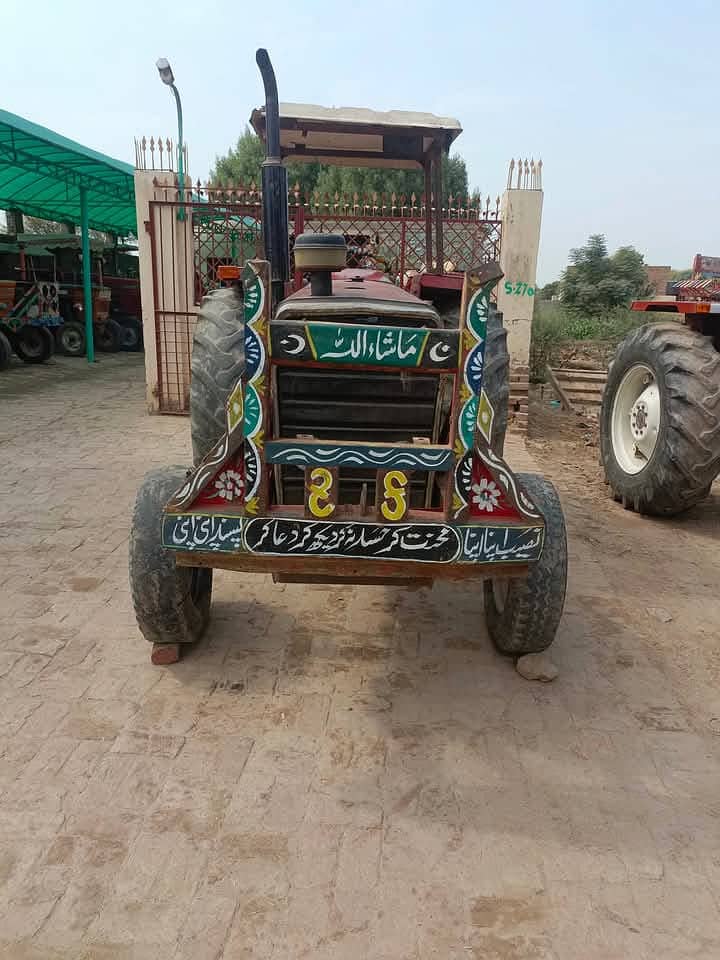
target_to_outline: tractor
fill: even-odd
[[[697,256],[694,261],[692,278],[674,284],[674,296],[632,301],[634,311],[672,314],[665,322],[648,323],[633,331],[618,347],[608,371],[600,413],[601,461],[612,496],[627,509],[653,516],[672,516],[685,511],[707,497],[720,468],[720,259]]]
[[[8,368],[13,350],[22,361],[29,363],[43,363],[53,356],[55,342],[53,333],[62,323],[59,307],[59,288],[55,281],[22,282],[7,280],[0,282],[0,370]]]
[[[266,101],[250,118],[267,146],[262,169],[263,258],[219,270],[226,285],[204,298],[195,331],[191,365],[190,410],[193,465],[156,470],[146,476],[135,502],[129,553],[130,586],[140,631],[153,645],[153,663],[175,663],[184,646],[198,640],[209,622],[214,568],[271,575],[276,583],[390,585],[417,589],[444,580],[481,582],[489,635],[500,653],[514,657],[545,650],[555,637],[563,609],[568,572],[564,514],[555,487],[539,475],[514,473],[502,457],[507,415],[509,361],[503,322],[490,300],[502,273],[496,262],[479,263],[462,274],[443,278],[441,203],[426,203],[426,262],[431,279],[419,287],[457,293],[458,308],[440,310],[392,282],[385,271],[348,264],[346,236],[304,232],[294,238],[294,288],[290,269],[286,159],[422,169],[441,197],[441,159],[461,129],[458,121],[429,114],[279,104],[275,75],[266,50],[257,55]]]

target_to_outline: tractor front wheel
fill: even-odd
[[[626,507],[643,514],[666,516],[677,514],[693,506],[705,497],[720,469],[720,356],[711,339],[675,321],[643,326],[631,334],[620,344],[610,366],[600,414],[600,444],[605,476],[614,497]]]
[[[84,355],[86,351],[86,337],[84,324],[74,321],[69,321],[60,326],[56,335],[56,341],[60,352],[67,356],[80,357]]]
[[[20,359],[27,363],[43,363],[53,355],[55,344],[54,338],[50,330],[45,327],[35,326],[27,323],[19,329],[15,335],[13,345],[16,353]]]
[[[115,318],[120,328],[120,346],[122,351],[129,352],[139,352],[142,348],[142,330],[140,322],[135,317],[120,315]]]
[[[162,547],[162,515],[164,507],[170,498],[184,483],[187,473],[183,467],[169,467],[152,471],[146,475],[136,497],[131,530],[129,553],[129,578],[136,618],[141,632],[147,640],[154,644],[169,644],[192,643],[201,637],[209,621],[213,573],[212,569],[177,566],[173,552]]]
[[[10,365],[11,362],[12,348],[10,341],[6,335],[0,329],[0,371],[7,369]]]
[[[567,543],[564,517],[558,493],[552,483],[540,476],[533,474],[517,474],[518,480],[543,515],[546,524],[543,549],[539,560],[533,563],[525,579],[492,579],[484,582],[484,597],[487,628],[494,645],[501,654],[517,657],[546,650],[554,640],[563,611],[567,580]]]
[[[94,326],[93,334],[95,344],[100,351],[107,352],[117,352],[120,350],[122,341],[122,331],[120,325],[114,319],[108,319]]]

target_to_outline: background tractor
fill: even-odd
[[[671,314],[666,322],[649,323],[635,330],[620,344],[611,363],[602,401],[600,420],[601,456],[606,478],[614,498],[626,508],[645,514],[667,516],[683,512],[707,496],[720,467],[720,258],[695,257],[692,278],[674,285],[674,296],[633,302],[632,310]]]
[[[438,579],[482,582],[489,633],[500,652],[514,656],[544,650],[554,639],[565,599],[567,552],[562,508],[553,485],[537,475],[515,475],[502,457],[508,399],[508,355],[502,319],[490,302],[502,272],[496,262],[480,263],[463,274],[443,275],[441,202],[426,203],[426,262],[431,280],[415,280],[419,292],[437,291],[438,307],[392,282],[384,268],[348,266],[348,243],[344,234],[303,233],[294,238],[295,282],[290,277],[286,158],[374,166],[423,168],[436,198],[442,197],[441,160],[461,130],[457,120],[425,114],[279,104],[274,73],[265,50],[256,54],[265,87],[265,106],[252,112],[251,123],[267,145],[262,178],[264,259],[251,260],[243,271],[224,264],[217,271],[227,285],[205,297],[194,336],[190,396],[193,467],[155,471],[146,478],[137,496],[130,546],[130,580],[139,629],[154,645],[154,662],[173,662],[182,644],[198,639],[209,619],[213,568],[272,574],[275,582],[382,584],[430,587]]]
[[[8,368],[13,350],[19,358],[28,363],[43,363],[54,354],[54,332],[62,323],[59,304],[59,287],[56,281],[48,280],[28,282],[0,281],[0,370]]]

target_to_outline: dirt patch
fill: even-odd
[[[608,495],[600,462],[598,416],[592,413],[580,414],[564,411],[556,401],[555,395],[550,385],[533,385],[530,390],[529,413],[528,448],[543,466],[543,472],[555,477],[562,476],[564,485],[591,499],[606,499]]]

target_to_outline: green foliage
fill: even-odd
[[[259,190],[261,182],[261,165],[265,157],[265,151],[262,141],[247,125],[244,132],[239,138],[236,145],[225,156],[216,158],[215,165],[210,172],[210,182],[218,184],[236,183],[246,185],[255,183]],[[288,182],[292,188],[298,183],[302,194],[314,188],[321,169],[320,164],[312,162],[288,164]]]
[[[682,269],[684,270],[672,269],[670,276],[670,281],[674,283],[683,280],[690,279],[692,276],[692,269]]]
[[[413,192],[419,198],[424,192],[424,176],[422,171],[400,170],[381,168],[356,168],[325,165],[314,163],[287,163],[288,179],[291,188],[298,184],[303,198],[316,190],[322,195],[329,194],[332,198],[336,193],[363,196],[375,193],[410,197]],[[211,182],[222,184],[233,182],[247,184],[254,182],[260,186],[260,169],[265,154],[262,142],[248,126],[235,145],[225,156],[217,158],[210,175]],[[468,176],[465,162],[458,154],[451,157],[443,157],[443,183],[446,200],[449,195],[466,197],[468,193]]]
[[[616,307],[627,307],[631,300],[646,295],[650,290],[642,254],[630,246],[620,248],[609,257],[604,235],[591,235],[586,246],[570,250],[570,264],[562,275],[560,289],[563,306],[569,311],[588,317],[597,317]]]
[[[632,311],[628,307],[619,306],[608,308],[603,313],[593,316],[580,314],[576,310],[568,309],[564,303],[539,300],[535,305],[532,328],[532,340],[530,354],[530,377],[533,382],[545,382],[545,365],[554,363],[560,346],[567,341],[596,340],[619,342],[633,329],[646,323],[653,322],[666,315]]]
[[[553,297],[557,296],[559,294],[560,286],[560,280],[549,283],[542,287],[536,289],[536,301],[542,300],[543,301],[551,301]]]

